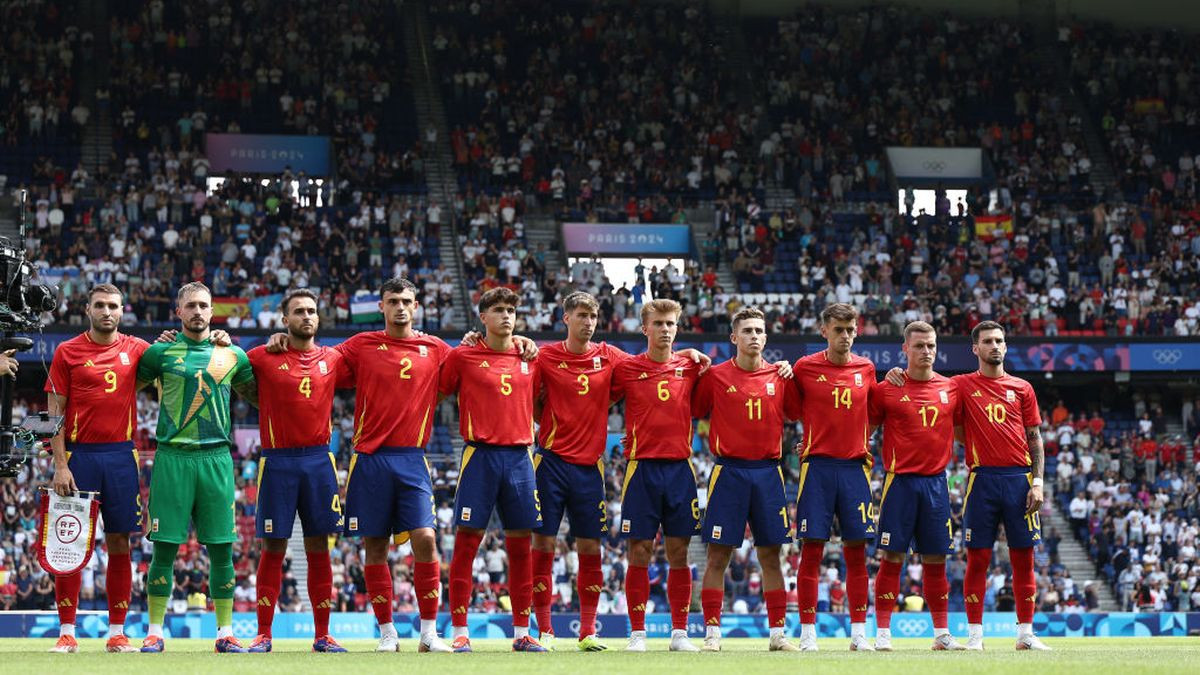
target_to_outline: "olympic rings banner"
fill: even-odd
[[[1184,636],[1200,631],[1200,613],[1092,613],[1058,614],[1036,613],[1033,628],[1040,637],[1121,637]],[[55,612],[0,612],[0,637],[51,638],[58,636],[58,618]],[[208,612],[167,615],[164,627],[167,637],[216,639],[215,614]],[[377,624],[372,614],[366,613],[332,613],[329,632],[339,639],[377,639]],[[766,615],[726,614],[722,618],[724,637],[769,638]],[[513,635],[510,614],[473,614],[468,614],[468,627],[471,638],[504,638]],[[273,626],[274,638],[313,638],[313,628],[311,613],[277,613]],[[896,613],[892,619],[893,637],[932,638],[933,631],[929,613]],[[77,620],[78,638],[103,638],[107,632],[107,612],[81,611]],[[1014,614],[989,612],[984,615],[985,634],[990,637],[1016,637],[1016,627]],[[846,614],[819,614],[817,624],[818,637],[849,637],[850,619]],[[630,627],[627,615],[599,615],[597,621],[599,636],[611,639],[626,638]],[[657,613],[645,615],[648,637],[663,638],[671,636],[671,615]],[[415,639],[419,634],[419,614],[395,614],[393,623],[402,639]],[[256,635],[257,621],[254,613],[234,613],[234,630],[236,637],[248,639]],[[554,632],[560,636],[577,635],[578,615],[563,614],[553,616]],[[127,617],[126,634],[133,638],[145,637],[147,614],[132,612]],[[965,612],[950,612],[949,629],[958,636],[966,636],[967,624]],[[691,614],[688,629],[691,637],[704,637],[705,629],[702,614]],[[793,612],[788,617],[787,633],[796,638],[800,633],[798,618]],[[440,614],[437,629],[444,635],[449,632],[450,614]],[[868,633],[874,636],[875,628],[873,615],[867,622]]]
[[[1152,341],[1108,339],[1072,340],[1050,340],[1013,337],[1009,341],[1006,370],[1016,373],[1045,372],[1161,372],[1200,371],[1200,340]],[[945,374],[974,371],[978,366],[968,338],[945,337],[939,340],[939,353],[934,368]],[[893,366],[906,366],[899,338],[861,338],[855,342],[853,352],[872,360],[881,374]],[[826,344],[815,336],[771,336],[764,354],[767,361],[792,360],[826,349]],[[675,342],[675,349],[696,348],[719,362],[733,356],[733,348],[726,335],[684,335]],[[58,345],[78,333],[47,332],[32,336],[35,341],[33,349],[16,354],[21,362],[49,361]],[[594,340],[605,340],[630,353],[639,353],[645,350],[645,338],[635,334],[598,334]],[[234,340],[242,348],[248,350],[265,342],[269,333],[265,331],[239,331]],[[333,346],[347,338],[353,331],[322,331],[318,339],[321,344]],[[534,334],[528,336],[543,343],[560,341],[563,335],[556,333]],[[138,330],[132,332],[152,342],[158,335],[157,330]],[[458,343],[461,333],[439,335],[453,345]]]

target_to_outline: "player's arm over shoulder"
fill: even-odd
[[[237,361],[236,369],[230,384],[235,392],[257,408],[258,402],[257,384],[251,364],[247,354],[240,347],[229,347],[233,352]]]
[[[136,380],[136,385],[139,390],[157,380],[162,374],[162,366],[165,352],[173,343],[155,343],[149,345],[142,354],[138,361]]]

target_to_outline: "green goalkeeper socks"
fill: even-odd
[[[149,624],[162,624],[173,583],[173,567],[175,558],[178,552],[179,544],[155,542],[152,558],[147,575],[147,587],[149,614]]]
[[[218,628],[232,626],[233,600],[233,594],[236,581],[232,558],[232,544],[210,544],[207,545],[210,561],[209,590],[213,599]]]

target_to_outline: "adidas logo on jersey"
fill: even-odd
[[[538,583],[534,585],[533,590],[536,593],[545,591],[547,589],[546,585],[542,582],[538,582]]]
[[[568,365],[564,362],[560,362],[558,366],[556,366],[560,369],[568,369]]]
[[[272,600],[268,597],[263,597],[258,600],[258,606],[267,607],[272,606]]]
[[[728,393],[736,393],[737,391],[735,386],[732,385],[728,387],[727,392]]]
[[[319,603],[317,607],[323,609],[332,609],[334,605],[333,604],[332,599],[327,599]]]
[[[904,395],[900,400],[902,402],[910,402],[911,400],[908,395]]]
[[[891,600],[895,600],[896,598],[896,593],[892,593],[888,592],[890,593],[886,593],[881,596],[882,599]]]
[[[817,382],[826,382],[828,381],[824,374],[818,376]]]
[[[972,397],[981,397],[983,396],[980,390],[976,390],[972,393]]]
[[[422,599],[437,599],[440,595],[440,589],[434,589],[424,595]]]
[[[382,343],[377,347],[377,351],[387,351],[388,349],[387,345]]]
[[[150,581],[148,585],[155,585],[164,584],[168,583],[165,577],[160,576],[160,577]]]
[[[646,379],[648,378],[648,374],[644,372],[640,374],[638,379]]]
[[[93,367],[95,366],[94,362],[90,359],[89,359],[85,362],[84,366],[87,367]]]
[[[128,609],[129,603],[126,601],[120,601],[113,604],[112,607],[118,609]]]
[[[980,602],[979,598],[976,594],[972,594],[964,597],[964,602],[969,603],[976,603]]]
[[[290,369],[287,363],[283,363],[285,364],[281,364],[278,368],[278,370],[286,371],[290,370]]]
[[[466,606],[459,606],[452,609],[452,614],[467,614]]]
[[[175,364],[180,365],[184,364],[185,363],[183,358],[179,357],[177,357],[174,362]]]
[[[387,604],[391,601],[387,598],[381,594],[374,596],[371,600],[371,604]]]
[[[586,588],[589,592],[599,593],[603,590],[603,586],[599,585],[591,585]]]
[[[488,361],[484,360],[479,365],[480,368],[490,368],[490,363],[489,365]]]
[[[70,607],[73,605],[72,601],[68,598],[64,598],[58,602],[58,607]]]

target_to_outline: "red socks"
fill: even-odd
[[[949,586],[945,570],[945,562],[940,563],[923,563],[924,596],[931,615],[933,625],[935,629],[948,629],[948,602]],[[879,586],[879,577],[875,583]]]
[[[551,607],[553,592],[552,585],[552,570],[555,554],[551,551],[545,551],[534,549],[532,553],[533,564],[533,604],[539,630],[541,635],[553,634],[551,623]],[[581,568],[579,584],[581,593],[583,588],[582,573]],[[582,556],[580,556],[582,568]]]
[[[902,562],[895,562],[884,559],[877,573],[875,584],[875,601],[876,621],[878,628],[890,628],[890,618],[897,605],[897,597],[899,589],[899,578],[902,567]],[[928,576],[926,578],[928,584]]]
[[[820,568],[824,553],[825,541],[811,542],[805,541],[802,546],[800,566],[797,575],[797,587],[800,622],[804,624],[815,624],[818,589],[818,579],[820,572]]]
[[[256,580],[258,633],[270,637],[272,633],[272,624],[278,598],[281,591],[282,567],[285,554],[263,550],[260,554],[260,559],[256,574]]]
[[[646,606],[649,598],[649,580],[647,567],[631,565],[627,571],[625,583],[625,587],[627,606],[632,631],[644,631]]]
[[[579,570],[577,579],[580,602],[580,621],[579,636],[582,638],[595,633],[595,625],[599,596],[604,584],[600,554],[588,555],[579,554]]]
[[[778,589],[764,592],[764,599],[767,611],[769,628],[782,627],[786,627],[786,613],[787,597],[786,590],[782,589]]]
[[[866,621],[869,604],[869,580],[865,557],[865,545],[844,545],[843,551],[847,572],[847,599],[850,606],[851,623],[862,623]]]
[[[1015,597],[1015,606],[1018,623],[1028,624],[1032,622],[1035,608],[1036,596],[1036,581],[1034,573],[1034,556],[1032,548],[1010,548],[1010,559],[1013,570],[1013,589]]]
[[[392,612],[393,602],[393,584],[389,565],[385,564],[365,565],[364,570],[367,593],[373,611],[379,625],[382,625],[393,622]]]
[[[325,551],[305,552],[308,565],[308,573],[307,586],[313,613],[315,630],[314,637],[319,638],[329,634],[329,625],[330,613],[333,606],[332,573],[329,553]]]
[[[467,627],[467,609],[470,603],[472,580],[472,568],[482,537],[482,533],[464,531],[460,529],[456,534],[456,540],[451,563],[449,595],[453,627]]]
[[[418,599],[418,606],[421,619],[426,620],[433,620],[437,618],[440,601],[440,573],[440,563],[436,559],[431,562],[414,561],[414,586]]]
[[[701,593],[701,600],[705,626],[721,626],[721,617],[724,595],[723,589],[719,588],[702,588]]]
[[[669,569],[667,594],[671,612],[673,629],[678,630],[687,630],[692,592],[692,584],[691,569],[685,567]]]
[[[514,627],[528,627],[531,610],[533,588],[531,550],[531,536],[514,537],[507,535],[505,545],[509,562],[509,573],[508,577]]]
[[[967,566],[964,577],[964,602],[969,624],[981,624],[983,616],[983,602],[985,594],[987,574],[992,554],[991,549],[981,549],[967,548]]]
[[[106,577],[106,592],[108,600],[109,620],[110,625],[124,626],[131,596],[131,586],[132,578],[130,553],[123,554],[110,554]]]
[[[59,575],[55,577],[55,590],[56,604],[61,624],[75,624],[78,603],[81,585],[81,573],[77,573],[69,575]]]

